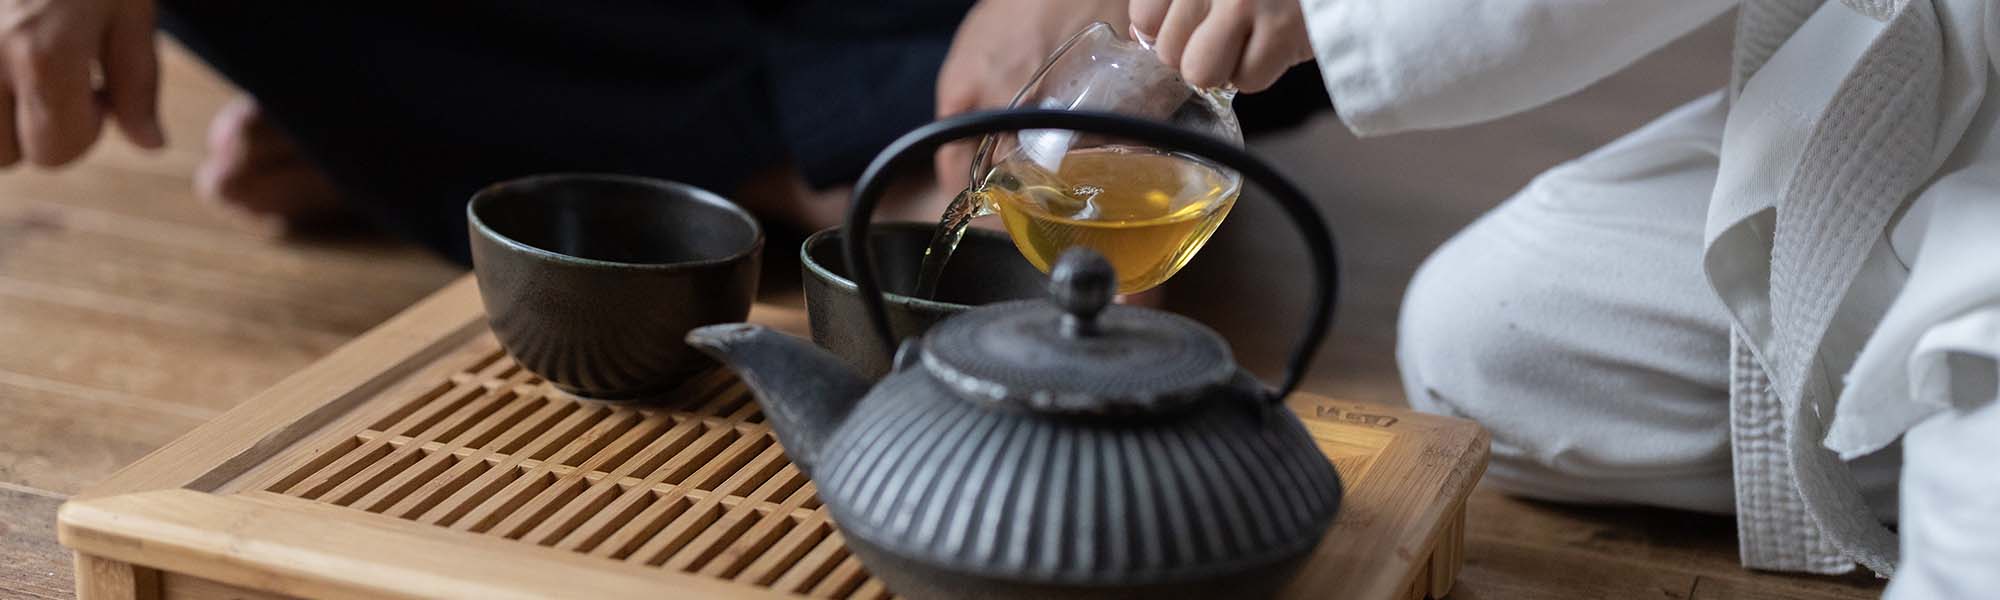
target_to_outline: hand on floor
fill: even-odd
[[[113,120],[130,140],[142,148],[155,149],[166,144],[157,114],[159,71],[154,38],[155,7],[151,0],[59,0],[35,2],[0,2],[0,167],[24,160],[43,167],[63,166],[82,156],[98,140],[106,118]]]

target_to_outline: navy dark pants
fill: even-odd
[[[815,186],[850,181],[884,144],[932,118],[936,73],[970,0],[752,0],[707,2],[626,0],[318,3],[164,0],[162,25],[234,83],[246,90],[358,206],[388,228],[464,263],[468,259],[462,206],[473,192],[493,182],[535,173],[578,171],[628,173],[682,181],[727,194],[755,172],[790,162]],[[1301,69],[1313,82],[1288,85],[1298,93],[1247,97],[1239,107],[1249,129],[1290,123],[1326,102],[1313,71]]]

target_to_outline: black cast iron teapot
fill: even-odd
[[[948,319],[898,349],[892,372],[876,385],[821,348],[753,324],[716,325],[693,330],[687,339],[737,371],[752,388],[791,459],[812,478],[851,550],[895,592],[913,598],[1238,597],[1274,594],[1321,540],[1340,503],[1338,474],[1281,399],[1293,389],[1325,333],[1335,291],[1331,236],[1305,195],[1263,163],[1228,143],[1168,126],[1114,115],[1060,111],[1006,111],[949,118],[913,131],[890,146],[862,176],[846,226],[847,260],[879,335],[894,348],[865,241],[869,218],[891,172],[932,155],[939,143],[1007,129],[1065,129],[1131,139],[1165,150],[1193,153],[1237,170],[1275,195],[1306,239],[1316,271],[1313,310],[1280,386],[1270,389],[1236,366],[1226,343],[1209,328],[1168,312],[1110,304],[1117,280],[1108,262],[1087,249],[1072,250],[1051,270],[1053,301],[1029,300],[982,306]]]

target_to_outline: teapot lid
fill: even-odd
[[[1195,321],[1164,311],[1110,304],[1117,281],[1112,265],[1096,252],[1080,247],[1064,252],[1051,272],[1051,301],[1030,300],[985,306],[946,320],[927,332],[921,356],[922,367],[950,388],[978,401],[1046,413],[1087,414],[1126,414],[1163,412],[1191,404],[1212,386],[1230,381],[1237,372],[1230,351],[1219,335]]]

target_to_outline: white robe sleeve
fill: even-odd
[[[1996,373],[2000,373],[2000,307],[1988,307],[1958,316],[1932,327],[1921,336],[1909,360],[1912,399],[1918,404],[1940,408],[1969,409],[1993,403],[2000,394],[2000,385],[1995,382]]]
[[[1363,136],[1464,125],[1511,115],[1563,97],[1617,71],[1728,10],[1739,0],[1301,0],[1312,45],[1335,109],[1350,129]]]
[[[1884,448],[1915,424],[1944,410],[1969,410],[1982,403],[1995,403],[2000,387],[1995,374],[2000,363],[2000,269],[1994,268],[2000,252],[2000,210],[2000,156],[1938,178],[1916,202],[1929,205],[1929,214],[1905,285],[1857,356],[1837,404],[1824,444],[1847,460]]]

